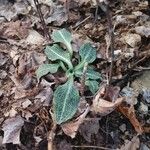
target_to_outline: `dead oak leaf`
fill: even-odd
[[[127,117],[135,129],[137,133],[142,134],[143,132],[143,127],[142,126],[136,117],[134,106],[131,106],[129,107],[123,104],[121,104],[118,108],[118,109],[123,115]]]
[[[65,134],[71,137],[72,138],[74,138],[75,137],[80,125],[82,124],[85,118],[89,111],[89,106],[87,106],[87,107],[83,114],[82,114],[75,120],[61,125],[61,127]]]
[[[4,132],[3,144],[7,143],[20,144],[20,133],[21,129],[24,124],[24,121],[22,117],[20,116],[15,116],[17,117],[9,118],[6,120],[5,121],[3,125],[3,129],[2,129]]]
[[[113,87],[105,87],[105,89],[108,91],[104,91],[104,90],[104,86],[95,97],[93,100],[93,103],[91,107],[91,111],[95,113],[99,113],[100,115],[104,116],[112,112],[117,106],[121,104],[124,99],[124,97],[118,98],[117,99],[119,92],[118,94],[119,88]],[[104,97],[105,94],[105,99]],[[111,91],[111,95],[110,93]]]

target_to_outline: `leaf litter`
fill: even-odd
[[[149,104],[149,88],[146,83],[138,80],[142,80],[138,73],[143,73],[145,79],[149,79],[143,69],[149,69],[149,24],[148,1],[113,1],[108,4],[111,10],[113,27],[115,35],[114,49],[115,55],[112,76],[112,84],[104,87],[102,83],[108,83],[109,72],[109,68],[111,60],[109,53],[112,41],[107,29],[107,17],[103,11],[106,1],[62,1],[52,2],[54,1],[44,1],[38,0],[41,7],[41,12],[50,35],[53,35],[52,31],[68,28],[72,35],[72,43],[69,38],[68,42],[63,45],[61,40],[57,38],[53,38],[48,41],[43,30],[43,25],[40,14],[33,0],[23,1],[10,1],[0,1],[0,20],[1,24],[0,31],[0,75],[0,94],[1,102],[0,119],[3,142],[2,147],[7,147],[11,143],[19,145],[14,145],[15,148],[24,147],[28,149],[43,148],[47,149],[47,145],[48,133],[53,131],[55,136],[52,139],[52,145],[60,149],[71,149],[75,148],[80,149],[88,148],[91,149],[103,147],[112,149],[116,148],[125,149],[138,149],[143,141],[147,148],[149,146],[148,142],[149,124],[148,114]],[[88,81],[84,86],[80,79],[85,79],[82,70],[76,74],[74,87],[80,92],[80,87],[85,89],[80,101],[85,98],[85,105],[82,109],[80,105],[76,106],[79,111],[70,116],[65,119],[66,115],[60,120],[65,123],[56,126],[56,130],[53,130],[54,120],[51,112],[55,112],[56,106],[53,102],[55,97],[55,89],[65,83],[67,80],[60,68],[54,72],[48,71],[40,75],[38,80],[36,76],[36,69],[42,64],[53,64],[45,56],[43,50],[47,45],[51,46],[54,42],[65,50],[70,49],[69,55],[73,53],[72,63],[75,65],[80,61],[89,60],[91,67],[95,72],[89,77],[90,72],[88,67],[87,74]],[[87,53],[83,50],[81,55],[80,47],[84,44],[88,47],[85,43],[90,43],[96,49],[97,57],[91,62],[92,57],[84,59]],[[92,81],[91,77],[99,76],[96,72],[100,73],[100,79],[98,79],[96,84]],[[67,67],[65,62],[60,64],[63,69]],[[51,57],[51,59],[55,59],[55,63],[59,64],[58,58]],[[125,125],[126,129],[119,131],[119,128]],[[28,122],[29,128],[25,128],[25,122]],[[32,130],[28,130],[32,125],[36,127]],[[137,133],[142,134],[139,136],[133,136]],[[71,141],[67,136],[74,138]],[[32,138],[34,134],[36,143]],[[113,134],[118,136],[113,139]],[[26,139],[26,135],[29,138],[30,142]],[[66,37],[70,38],[69,33]],[[63,94],[59,99],[64,96]]]

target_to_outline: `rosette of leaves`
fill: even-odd
[[[59,44],[55,44],[52,46],[47,46],[45,50],[45,53],[48,58],[53,63],[49,64],[43,64],[38,68],[36,72],[38,80],[43,76],[49,73],[53,74],[57,72],[59,68],[62,68],[65,72],[68,79],[66,83],[62,85],[59,85],[54,92],[53,104],[55,117],[57,124],[60,124],[72,118],[76,112],[78,107],[78,105],[80,98],[79,92],[77,88],[74,84],[74,79],[77,78],[81,78],[83,73],[83,69],[86,62],[88,65],[86,73],[86,79],[85,84],[93,94],[98,90],[99,84],[98,80],[102,79],[101,78],[100,73],[96,72],[91,66],[90,68],[90,64],[95,61],[96,57],[96,49],[89,43],[83,44],[79,50],[79,61],[77,65],[75,67],[72,62],[73,52],[73,51],[71,43],[72,40],[71,33],[66,30],[67,29],[62,29],[60,30],[54,31],[51,36],[55,43],[61,43],[61,46],[62,44],[64,48],[62,48]]]

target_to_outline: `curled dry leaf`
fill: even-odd
[[[66,135],[71,136],[69,137],[74,138],[75,137],[80,125],[82,124],[84,120],[90,109],[89,110],[89,106],[87,106],[86,110],[82,113],[84,114],[82,114],[76,119],[75,120],[61,125],[62,129]]]
[[[129,107],[123,104],[121,104],[118,108],[118,109],[123,115],[127,117],[135,129],[137,133],[142,134],[143,132],[143,128],[139,121],[137,120],[135,112],[134,106],[131,106]]]
[[[100,115],[104,116],[112,112],[117,106],[121,104],[124,99],[124,97],[118,98],[117,99],[119,92],[118,94],[119,88],[113,87],[107,87],[107,94],[106,92],[105,98],[103,98],[104,96],[101,96],[104,94],[104,90],[103,92],[101,91],[105,89],[101,88],[103,89],[99,91],[99,92],[95,97],[93,101],[93,103],[91,107],[91,111],[95,113],[99,113]]]
[[[20,133],[21,129],[24,124],[24,121],[22,117],[18,116],[15,117],[11,118],[10,118],[6,120],[5,121],[3,125],[3,129],[2,129],[4,132],[3,144],[7,143],[20,144]]]

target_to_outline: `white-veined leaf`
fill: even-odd
[[[59,67],[59,64],[42,64],[36,71],[36,73],[38,80],[43,76],[49,73],[56,73]]]
[[[45,53],[48,58],[53,61],[57,60],[61,60],[67,64],[70,69],[74,68],[73,67],[72,64],[70,60],[70,56],[68,52],[64,51],[59,45],[55,44],[52,46],[47,46],[45,50]]]
[[[73,52],[71,44],[72,39],[71,34],[70,32],[65,29],[61,29],[61,30],[54,31],[52,34],[52,36],[51,36],[54,41],[55,42],[59,42],[64,44],[67,48],[70,54],[72,55]]]
[[[90,91],[94,94],[98,91],[99,87],[99,83],[95,80],[87,80],[85,83],[86,86],[88,86]]]
[[[90,43],[85,43],[87,44],[82,45],[79,51],[79,53],[81,57],[81,62],[83,62],[86,63],[84,62],[91,63],[96,59],[96,49],[93,47],[92,46]]]
[[[58,86],[54,93],[54,111],[57,124],[60,124],[68,120],[69,119],[71,119],[76,112],[78,107],[79,99],[80,99],[78,90],[77,89],[74,85],[73,77],[69,78],[67,82],[65,84]]]
[[[86,73],[86,79],[92,79],[96,80],[97,79],[101,79],[101,74],[100,73],[95,71],[91,68],[88,67]],[[83,69],[77,69],[79,70],[75,70],[75,76],[77,77],[81,77],[83,73]]]

